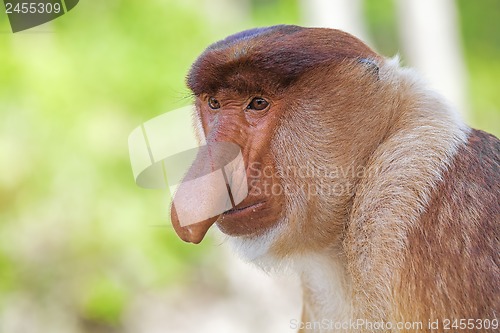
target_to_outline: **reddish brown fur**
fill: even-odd
[[[292,84],[303,74],[317,66],[342,61],[346,59],[379,58],[379,56],[364,44],[349,34],[339,31],[333,35],[330,29],[307,29],[296,26],[276,26],[252,38],[234,41],[230,37],[211,46],[200,56],[194,64],[188,76],[188,85],[195,95],[206,94],[215,95],[219,90],[228,89],[241,93],[265,93],[274,95]]]
[[[443,175],[443,180],[433,192],[430,204],[418,225],[408,234],[408,247],[405,253],[405,263],[400,271],[399,284],[395,287],[394,294],[397,306],[395,310],[400,318],[407,320],[420,320],[425,322],[438,319],[440,323],[439,331],[444,331],[442,324],[444,319],[468,319],[495,318],[500,312],[500,218],[499,212],[500,178],[500,141],[491,135],[473,129],[466,146],[460,148],[451,166]],[[474,329],[468,331],[475,332],[480,330]]]

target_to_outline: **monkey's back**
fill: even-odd
[[[472,130],[466,144],[461,146],[447,171],[443,174],[443,178],[431,195],[430,203],[418,224],[411,231],[408,238],[408,247],[400,277],[400,283],[395,293],[400,312],[397,317],[422,321],[425,327],[429,319],[432,321],[439,320],[439,331],[443,330],[443,322],[456,319],[493,320],[500,312],[500,141],[493,136],[482,131]],[[471,331],[488,331],[477,324]]]

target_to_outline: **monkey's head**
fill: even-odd
[[[339,30],[280,25],[243,31],[211,45],[194,63],[188,75],[187,82],[196,99],[195,127],[205,136],[208,145],[219,142],[229,142],[239,146],[245,166],[249,195],[234,208],[196,224],[181,226],[174,206],[172,210],[172,220],[175,230],[183,240],[195,243],[200,242],[211,225],[216,223],[222,232],[243,246],[259,246],[257,252],[289,253],[304,248],[312,249],[327,246],[334,246],[332,240],[341,239],[349,211],[349,204],[355,194],[357,181],[370,154],[383,138],[388,122],[382,120],[381,105],[387,102],[381,97],[384,89],[382,65],[385,60],[356,38]],[[207,164],[203,159],[196,159],[195,164]]]

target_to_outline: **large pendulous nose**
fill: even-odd
[[[172,202],[171,213],[171,220],[174,228],[179,237],[186,242],[197,243],[201,242],[208,230],[224,212],[233,208],[248,196],[248,188],[246,170],[240,148],[236,144],[228,142],[215,142],[201,147],[194,161],[178,187]]]

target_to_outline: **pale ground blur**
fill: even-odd
[[[291,319],[300,320],[301,316],[301,297],[299,280],[294,276],[288,275],[277,275],[270,277],[254,266],[243,262],[228,250],[229,246],[224,246],[217,254],[217,260],[224,262],[225,268],[223,274],[226,282],[222,290],[215,285],[202,287],[195,285],[185,288],[181,288],[162,294],[145,295],[130,309],[133,313],[127,332],[169,333],[202,332],[234,333],[277,332],[295,332],[289,328]],[[207,265],[204,269],[211,270]]]

